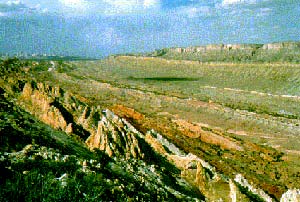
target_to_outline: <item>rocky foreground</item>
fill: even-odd
[[[269,190],[263,190],[260,185],[245,177],[242,169],[228,175],[195,154],[188,153],[174,144],[163,135],[154,130],[140,131],[128,120],[117,116],[111,111],[100,106],[92,106],[85,102],[84,98],[66,91],[57,86],[51,86],[37,81],[24,72],[24,66],[16,62],[1,74],[1,99],[0,124],[1,132],[0,167],[2,175],[0,179],[0,201],[55,201],[59,200],[76,201],[230,201],[234,202],[243,201],[300,201],[300,190],[296,189],[287,190],[279,197],[271,194]],[[204,142],[219,146],[226,150],[242,151],[248,148],[239,142],[210,132],[201,136]],[[179,119],[177,124],[186,126]],[[260,153],[264,158],[269,159],[267,155]]]

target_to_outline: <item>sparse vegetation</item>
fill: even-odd
[[[299,147],[300,143],[298,136],[300,129],[300,66],[294,57],[287,56],[287,51],[265,56],[257,52],[246,54],[242,51],[232,51],[233,56],[227,55],[220,55],[217,63],[212,62],[213,55],[204,56],[208,61],[192,61],[166,60],[161,57],[170,58],[168,50],[162,50],[154,57],[116,56],[96,61],[35,61],[12,59],[1,61],[1,75],[0,102],[1,156],[6,152],[14,154],[24,150],[25,146],[31,144],[39,147],[52,148],[61,155],[73,155],[75,160],[65,163],[39,158],[31,160],[37,151],[32,151],[23,160],[13,163],[6,157],[1,158],[1,171],[7,173],[7,177],[1,177],[0,200],[7,200],[10,196],[12,201],[24,200],[25,195],[30,200],[76,200],[83,201],[114,200],[119,201],[124,198],[135,201],[146,200],[174,200],[178,198],[169,189],[154,193],[157,187],[166,186],[173,190],[177,190],[190,196],[202,198],[199,194],[176,184],[176,179],[180,174],[180,170],[150,147],[143,139],[139,139],[143,153],[151,154],[145,160],[129,159],[112,159],[99,150],[92,152],[83,144],[90,132],[75,122],[81,114],[75,110],[83,111],[85,106],[100,106],[104,109],[108,108],[131,123],[136,129],[143,133],[153,129],[187,153],[192,153],[205,160],[215,167],[218,172],[232,178],[239,172],[278,201],[287,188],[297,188],[300,169]],[[47,88],[50,94],[55,91],[51,86],[59,86],[65,91],[57,90],[58,94],[64,95],[73,94],[73,96],[52,97],[48,108],[54,107],[68,123],[72,123],[73,134],[69,135],[62,131],[56,130],[42,123],[23,109],[32,110],[30,98],[27,104],[20,99],[24,86],[28,82],[36,90],[39,82],[49,84],[39,88]],[[80,163],[86,159],[94,159],[102,165],[98,168],[89,165],[90,170],[95,172],[82,172]],[[146,173],[154,166],[163,184],[157,184]],[[61,177],[64,173],[68,173],[67,187],[63,187],[60,182],[54,179]],[[245,189],[239,188],[244,195],[249,195],[251,200],[261,200]],[[195,60],[191,55],[180,54],[183,59]],[[88,120],[96,128],[99,118]],[[95,109],[89,109],[84,116],[88,116]],[[161,148],[170,152],[165,146]],[[15,188],[25,186],[26,189]]]
[[[275,49],[271,48],[269,49],[263,48],[263,44],[244,44],[240,45],[240,48],[224,47],[227,45],[221,44],[215,45],[211,48],[202,46],[202,47],[176,48],[167,48],[155,51],[147,56],[159,57],[168,59],[179,60],[189,60],[203,62],[220,62],[243,63],[274,63],[279,62],[298,63],[300,62],[299,58],[300,54],[299,43],[295,42],[287,42],[285,43],[270,44],[275,46]]]

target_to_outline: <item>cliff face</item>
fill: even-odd
[[[291,49],[289,50],[295,49],[300,50],[300,42],[282,42],[280,43],[257,44],[215,44],[203,46],[198,46],[183,48],[175,48],[165,49],[171,52],[178,53],[194,53],[201,52],[220,51],[241,50],[246,50],[255,51],[259,49],[268,50],[276,50],[276,51],[284,49]]]
[[[186,60],[194,60],[204,62],[295,62],[299,63],[300,46],[300,42],[279,42],[281,43],[257,44],[215,44],[203,46],[195,46],[183,48],[184,47],[167,48],[159,50],[149,55],[156,57],[162,57],[167,59]]]
[[[274,43],[264,44],[262,47],[262,49],[269,50],[276,50],[276,51],[284,49],[293,50],[299,50],[300,48],[300,43],[298,42],[284,42],[280,43]]]

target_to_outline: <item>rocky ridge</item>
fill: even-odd
[[[65,92],[57,87],[53,88],[44,84],[40,83],[36,85],[26,83],[21,94],[19,101],[26,109],[38,117],[44,122],[55,128],[65,131],[68,133],[77,135],[84,140],[87,146],[91,149],[99,149],[111,157],[129,159],[139,159],[150,158],[146,156],[144,145],[140,140],[143,140],[158,154],[165,158],[179,169],[181,178],[185,180],[198,189],[205,197],[209,201],[249,201],[253,200],[266,201],[275,201],[263,191],[247,181],[241,174],[237,174],[235,178],[231,179],[223,174],[219,174],[216,169],[200,158],[192,154],[186,154],[174,145],[153,130],[149,131],[145,134],[140,133],[126,120],[117,116],[109,110],[103,110],[99,107],[90,107],[79,101],[73,96]],[[283,195],[283,198],[294,197],[295,194],[288,194],[292,191],[289,191]],[[68,113],[72,118],[65,117]],[[112,169],[119,170],[112,165]],[[81,131],[76,128],[82,127]],[[82,131],[85,131],[83,135]]]
[[[26,83],[19,99],[20,104],[27,110],[45,123],[50,125],[55,128],[66,132],[70,134],[75,134],[86,142],[87,146],[91,149],[97,148],[106,152],[110,157],[115,156],[124,156],[127,158],[144,158],[135,135],[140,133],[129,123],[125,120],[118,117],[108,110],[103,110],[99,107],[90,107],[79,101],[73,96],[65,92],[58,87],[53,88],[47,85],[40,83],[36,84],[32,83]]]
[[[258,44],[215,44],[203,46],[199,46],[183,48],[172,48],[168,49],[168,51],[180,53],[185,53],[192,52],[196,53],[197,52],[218,51],[242,50],[256,50],[260,49],[265,50],[271,50],[276,51],[285,49],[290,50],[299,50],[300,48],[300,43],[298,42],[278,42],[278,43]]]
[[[106,154],[106,150],[95,149],[89,148],[93,151],[89,151],[80,139],[76,138],[76,134],[70,133],[68,134],[60,129],[55,130],[46,125],[39,122],[37,120],[14,104],[16,101],[10,102],[2,95],[5,91],[1,89],[0,121],[1,137],[0,160],[0,170],[3,175],[0,178],[0,201],[34,201],[43,199],[47,201],[57,199],[68,201],[100,201],[104,200],[125,201],[199,201],[203,198],[201,194],[193,191],[193,188],[186,181],[175,178],[178,172],[176,168],[165,163],[168,169],[156,164],[140,159],[121,154],[115,153],[110,157]],[[6,144],[12,144],[11,147],[6,148]],[[111,117],[117,117],[111,113]],[[134,130],[132,126],[130,130]]]
[[[263,62],[294,62],[299,63],[300,43],[298,42],[278,42],[280,43],[256,44],[215,44],[203,46],[181,47],[167,48],[155,51],[155,52],[148,54],[148,56],[157,57],[162,57],[167,59],[186,60],[193,60],[201,62]]]

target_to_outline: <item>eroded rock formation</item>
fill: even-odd
[[[140,134],[134,127],[125,120],[118,117],[108,110],[103,110],[99,107],[90,107],[81,103],[74,97],[64,92],[58,87],[53,88],[47,85],[40,83],[26,83],[19,100],[26,109],[45,123],[50,125],[54,128],[62,130],[68,133],[77,135],[85,140],[87,145],[91,150],[96,148],[105,151],[110,156],[123,156],[127,158],[144,158],[137,138]]]
[[[234,179],[217,172],[215,168],[202,159],[192,154],[185,153],[158,133],[153,130],[143,134],[137,130],[126,120],[117,116],[112,112],[108,110],[104,110],[99,107],[91,107],[81,102],[70,94],[64,92],[58,87],[53,88],[44,84],[26,83],[20,96],[18,102],[28,111],[45,123],[50,125],[54,128],[62,130],[70,134],[81,138],[91,150],[96,148],[105,152],[111,157],[127,159],[143,159],[148,154],[143,152],[141,140],[145,141],[157,154],[163,157],[181,171],[180,177],[185,180],[192,186],[196,188],[206,197],[208,201],[252,201],[254,200],[270,202],[274,200],[262,190],[255,185],[247,181],[241,174],[237,174]],[[205,142],[218,145],[227,149],[233,149],[237,151],[242,151],[243,147],[234,141],[210,132],[202,131],[201,128],[184,123],[177,119],[176,124],[184,130],[197,130],[196,132]],[[290,190],[282,196],[281,201],[295,201],[299,200],[299,190]]]
[[[134,158],[143,158],[144,154],[142,154],[139,143],[137,138],[140,134],[133,126],[123,119],[121,119],[108,110],[105,110],[103,114],[102,119],[98,122],[97,133],[93,134],[86,140],[86,144],[91,148],[97,148],[106,152],[110,156],[123,156],[123,155],[127,158],[133,157]]]

